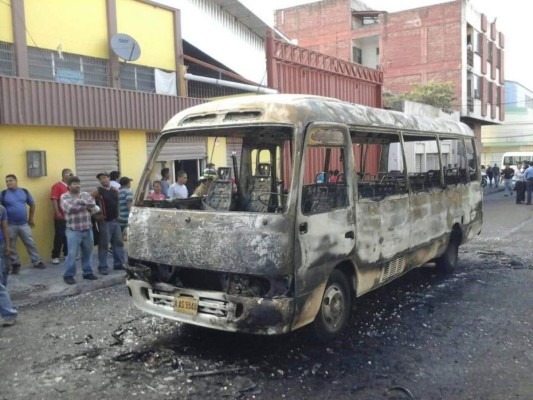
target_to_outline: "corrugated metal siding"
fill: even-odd
[[[118,145],[118,132],[115,131],[75,130],[75,143],[76,175],[80,178],[82,191],[91,191],[98,186],[98,181],[95,176],[100,172],[109,172],[115,170],[119,170]]]
[[[267,58],[269,87],[276,89],[282,93],[295,93],[319,95],[336,98],[344,101],[376,107],[381,107],[381,91],[383,79],[382,71],[369,68],[296,46],[274,39],[269,35],[267,42]]]
[[[211,17],[222,26],[232,31],[238,38],[251,47],[255,48],[263,52],[264,44],[261,37],[254,33],[248,28],[242,24],[243,23],[229,13],[224,10],[221,6],[210,0],[187,0],[185,1]]]
[[[207,144],[207,138],[201,137],[172,137],[166,143],[158,157],[157,161],[189,160],[194,159],[207,159],[207,152],[206,148]],[[147,133],[147,153],[149,156],[154,147],[158,134],[156,133]]]
[[[181,31],[183,39],[203,52],[212,56],[232,71],[254,82],[260,82],[264,77],[265,62],[264,35],[258,35],[249,27],[245,23],[254,18],[244,13],[244,7],[234,0],[228,2],[208,0],[180,0],[179,2],[175,2],[180,9],[182,17]],[[204,31],[207,25],[220,36],[224,38],[224,49],[222,50],[218,40],[213,40]],[[244,54],[246,58],[246,63],[241,62]],[[229,11],[238,12],[233,16]],[[260,25],[265,26],[264,22]]]
[[[169,96],[109,88],[76,85],[11,77],[0,76],[0,124],[10,125],[58,126],[112,129],[160,130],[167,121],[176,113],[186,108],[205,102],[201,99]]]
[[[237,165],[239,169],[238,171],[240,172],[240,166],[242,150],[242,138],[235,138],[227,137],[226,140],[226,166],[232,168],[233,166],[232,154],[235,152],[237,159]]]

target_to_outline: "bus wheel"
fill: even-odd
[[[314,321],[314,328],[317,338],[321,341],[326,342],[336,337],[344,329],[348,322],[350,314],[351,304],[351,296],[348,281],[345,274],[339,270],[334,270],[331,274],[327,283],[320,307]]]
[[[458,260],[458,255],[459,241],[457,235],[452,234],[449,241],[448,246],[444,253],[440,257],[436,259],[436,267],[438,272],[445,274],[449,274],[453,272],[457,264]]]

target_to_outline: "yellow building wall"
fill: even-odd
[[[131,188],[135,192],[147,160],[147,147],[146,132],[140,131],[122,130],[119,134],[119,159],[121,176],[126,176],[132,179]]]
[[[62,51],[101,58],[109,58],[105,0],[24,0],[27,35],[27,46],[56,50],[60,44]]]
[[[61,179],[61,171],[65,168],[70,168],[75,172],[74,132],[70,128],[48,128],[0,126],[0,174],[2,181],[1,189],[5,190],[5,175],[10,174],[17,175],[19,187],[27,188],[36,202],[35,223],[33,234],[40,256],[45,262],[50,261],[53,242],[54,230],[50,192],[52,185]],[[30,150],[46,150],[47,176],[34,178],[27,177],[26,162],[26,153]],[[26,251],[20,240],[18,240],[17,250],[24,265],[30,262]]]
[[[13,34],[12,17],[10,3],[11,5],[11,0],[7,0],[0,2],[0,41],[8,42],[12,44],[14,40],[13,38]]]
[[[216,168],[226,166],[227,161],[226,158],[226,138],[218,137],[219,138],[209,137],[207,145],[207,163],[211,162],[214,163]],[[230,167],[229,165],[226,167]]]
[[[163,69],[175,71],[174,36],[174,31],[173,12],[137,1],[129,0],[117,0],[117,31],[131,36],[139,43],[141,50],[141,54],[139,59],[133,62],[135,64],[155,67]]]

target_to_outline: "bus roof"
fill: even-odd
[[[533,151],[515,151],[513,152],[507,152],[503,153],[503,156],[521,156],[525,155],[529,156],[533,155]]]
[[[172,131],[181,127],[199,127],[231,125],[244,123],[306,125],[311,122],[328,122],[343,123],[349,126],[365,126],[377,128],[386,128],[405,131],[443,133],[474,137],[472,130],[465,124],[447,119],[437,118],[429,118],[405,114],[400,112],[375,108],[343,102],[339,100],[325,97],[306,95],[275,94],[266,95],[242,96],[205,103],[187,109],[175,115],[165,126],[163,131]]]

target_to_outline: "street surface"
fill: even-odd
[[[16,326],[0,329],[0,399],[162,399],[410,399],[531,399],[533,395],[533,297],[530,292],[533,282],[533,208],[514,204],[514,197],[506,197],[500,192],[485,196],[485,222],[482,236],[460,249],[460,265],[453,276],[438,276],[429,267],[414,271],[386,287],[360,298],[349,328],[343,336],[328,345],[315,343],[306,328],[280,338],[232,334],[188,326],[147,315],[133,308],[125,286],[120,285],[54,301],[19,308],[20,316]]]

